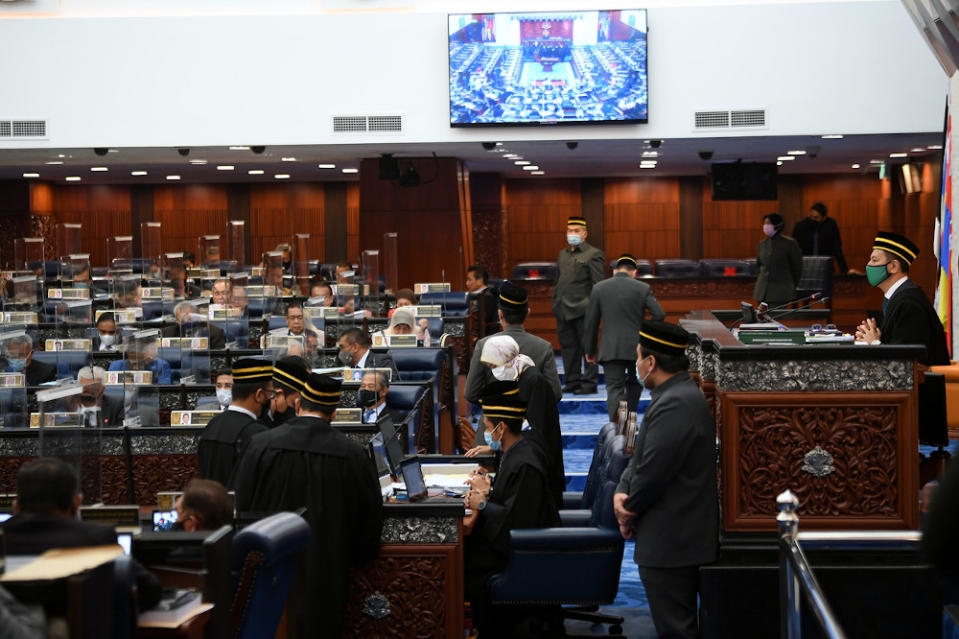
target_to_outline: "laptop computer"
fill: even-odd
[[[410,502],[422,500],[427,497],[427,488],[420,461],[418,457],[412,456],[403,460],[400,465],[400,470],[407,492],[408,498]]]
[[[384,447],[391,474],[395,477],[399,477],[401,463],[405,455],[398,438],[398,431],[394,426],[392,418],[384,417],[377,423],[379,431],[382,437]]]

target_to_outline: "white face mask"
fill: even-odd
[[[583,240],[581,235],[577,234],[568,234],[567,237],[568,244],[571,246],[577,246],[581,244]]]
[[[228,388],[216,389],[216,395],[219,403],[223,406],[227,406],[231,404],[232,400],[232,390]]]
[[[500,381],[514,381],[518,377],[516,369],[512,367],[508,367],[504,365],[492,368],[492,373],[495,378]]]
[[[108,347],[113,346],[116,342],[116,334],[108,334],[100,333],[99,335],[100,343],[104,346]]]
[[[652,369],[650,369],[645,376],[641,377],[640,381],[643,386],[649,388],[647,384],[647,380],[652,373]],[[648,358],[644,358],[637,361],[636,369],[638,375],[639,367],[639,363]]]

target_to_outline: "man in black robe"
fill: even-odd
[[[297,614],[302,636],[340,638],[343,632],[349,570],[372,560],[378,554],[382,517],[382,497],[375,466],[360,446],[332,428],[330,423],[339,404],[341,381],[320,374],[311,374],[294,401],[297,417],[254,438],[241,460],[236,483],[237,508],[241,511],[264,512],[287,511],[305,507],[311,534],[307,563],[307,593],[304,606]]]
[[[273,366],[269,361],[255,358],[242,358],[234,361],[232,370],[233,380],[232,402],[223,413],[215,417],[208,423],[200,437],[197,453],[201,478],[216,480],[228,488],[232,487],[237,462],[253,436],[268,429],[257,419],[275,395],[272,382]]]
[[[879,231],[877,235],[866,268],[867,279],[871,285],[877,286],[884,294],[882,321],[868,318],[857,328],[856,339],[867,343],[900,344],[923,344],[926,348],[926,358],[918,361],[927,366],[948,365],[950,361],[943,325],[925,293],[908,276],[909,268],[920,250],[907,238],[895,233]]]
[[[463,523],[468,535],[465,547],[465,593],[472,606],[475,622],[483,637],[500,637],[508,633],[508,615],[503,611],[491,610],[487,599],[486,586],[489,577],[505,569],[508,556],[510,531],[514,529],[552,527],[560,524],[557,506],[551,494],[546,454],[535,440],[524,438],[521,428],[527,406],[515,395],[488,395],[481,399],[486,439],[494,451],[503,451],[495,480],[491,486],[488,474],[480,470],[470,479],[471,488],[464,501],[471,512]]]
[[[276,360],[273,367],[273,386],[276,393],[274,398],[260,416],[259,421],[269,428],[275,428],[289,419],[295,418],[294,400],[302,388],[310,373],[309,367],[303,358],[296,356],[287,356]]]

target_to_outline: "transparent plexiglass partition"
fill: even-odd
[[[308,295],[310,275],[309,270],[309,253],[310,234],[296,234],[293,238],[292,252],[293,270],[293,274],[297,285],[301,294]]]
[[[61,288],[68,289],[85,290],[89,291],[88,296],[93,298],[90,255],[81,253],[71,253],[61,258]]]
[[[230,262],[229,271],[243,271],[246,267],[246,225],[244,220],[231,220],[227,222],[226,231],[226,243],[227,251],[224,258]]]
[[[84,394],[84,387],[78,384],[69,384],[36,392],[36,412],[30,415],[31,427],[38,429],[39,456],[60,458],[75,470],[79,490],[83,494],[85,503],[90,504],[102,501],[102,428],[86,427],[87,419],[93,420],[95,415],[80,409],[80,396]]]
[[[115,236],[107,238],[107,253],[108,263],[111,269],[124,270],[133,270],[133,265],[134,245],[132,236]]]
[[[223,347],[224,335],[219,327],[211,328],[211,322],[209,318],[209,303],[204,300],[181,301],[176,305],[175,312],[177,327],[176,336],[163,335],[160,340],[159,358],[169,363],[171,371],[171,382],[189,384],[208,383],[210,379],[210,350],[215,344],[218,349]]]
[[[377,250],[365,250],[361,252],[360,261],[361,274],[363,285],[363,295],[367,296],[372,295],[378,295],[380,291],[380,266],[379,262],[380,252]]]
[[[56,228],[57,257],[62,259],[72,254],[78,254],[83,252],[82,243],[82,223],[59,223]]]
[[[205,268],[213,268],[220,269],[221,253],[220,243],[221,239],[219,235],[206,235],[198,237],[198,251],[197,255],[198,263]]]
[[[16,269],[24,274],[28,273],[34,275],[42,281],[45,279],[45,265],[44,242],[43,238],[19,238],[14,241]]]
[[[145,277],[159,277],[159,272],[163,254],[162,249],[162,222],[153,221],[141,223],[141,255],[143,266],[143,273]]]
[[[110,294],[119,309],[135,309],[140,310],[140,316],[142,320],[142,288],[140,276],[128,273],[110,276]]]
[[[24,330],[15,330],[11,327],[4,327],[5,331],[0,334],[0,422],[3,428],[25,428],[29,426],[29,419],[25,372],[27,354],[33,349],[33,340]]]
[[[122,363],[110,365],[113,369],[108,374],[108,382],[122,387],[125,416],[131,421],[131,425],[150,426],[159,426],[159,394],[158,385],[168,385],[174,383],[171,362],[160,358],[159,331],[153,328],[132,333],[126,341]]]
[[[13,302],[15,310],[24,311],[35,311],[39,302],[42,285],[42,280],[34,275],[24,275],[12,278],[11,282],[13,293]]]
[[[263,253],[262,260],[262,268],[263,272],[262,279],[263,284],[274,288],[278,296],[290,295],[292,286],[288,287],[284,287],[283,259],[283,253],[278,251],[271,251]]]
[[[385,277],[386,287],[388,293],[393,293],[399,288],[398,281],[398,233],[385,233],[383,237],[383,249],[381,257],[381,263],[382,271]]]
[[[187,272],[184,263],[184,258],[183,253],[167,253],[163,255],[162,274],[162,279],[166,285],[172,288],[174,297],[180,299],[185,297]]]
[[[91,300],[79,298],[65,298],[59,301],[56,314],[57,334],[66,338],[64,341],[71,342],[78,339],[82,339],[85,329],[93,324],[93,308]],[[68,367],[61,367],[62,371]],[[87,347],[82,350],[89,350]]]

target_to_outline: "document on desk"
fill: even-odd
[[[65,578],[99,566],[123,554],[123,548],[119,545],[106,545],[104,546],[86,547],[49,550],[27,564],[0,577],[1,582],[45,581]]]
[[[214,607],[212,603],[202,603],[201,593],[196,593],[191,600],[170,610],[150,609],[139,614],[137,625],[141,628],[176,628],[191,619]]]

